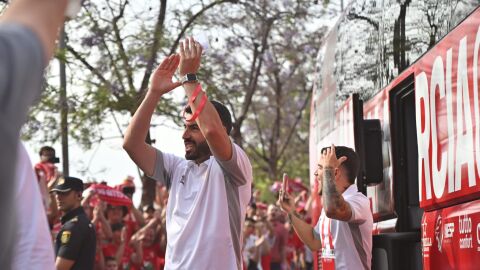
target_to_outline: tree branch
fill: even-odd
[[[112,23],[115,38],[115,42],[119,50],[119,54],[125,68],[127,75],[127,79],[130,91],[136,91],[133,82],[133,72],[131,67],[129,61],[123,42],[118,25],[118,21],[124,17],[125,9],[128,3],[128,0],[120,4],[120,11],[118,15],[114,16],[112,7],[107,3],[114,17],[111,23]]]
[[[260,139],[261,145],[262,154],[263,156],[267,156],[266,151],[265,142],[263,138],[263,134],[262,131],[258,117],[258,115],[255,107],[253,103],[252,105],[252,110],[254,115],[255,123],[257,127],[258,135]]]
[[[238,0],[221,0],[219,1],[215,1],[204,7],[190,18],[182,29],[173,44],[170,50],[169,55],[170,55],[174,54],[178,46],[181,39],[184,35],[187,30],[195,21],[195,20],[208,10],[220,4],[227,3],[227,2],[232,3],[238,3]]]
[[[123,83],[123,77],[119,71],[119,70],[116,64],[116,60],[110,50],[104,35],[102,33],[101,37],[102,43],[110,59],[114,72],[118,79],[121,83],[120,84],[121,87],[123,92],[125,93],[126,91],[125,87]],[[91,12],[87,12],[88,15],[94,24],[95,27],[100,30],[101,29],[97,21],[98,20],[95,20],[91,14]],[[97,13],[100,14],[100,13],[97,8]]]
[[[257,86],[258,78],[260,75],[260,71],[263,64],[263,58],[259,57],[258,63],[255,69],[253,64],[251,72],[255,76],[249,76],[253,79],[249,83],[243,104],[242,105],[241,113],[234,124],[235,129],[234,130],[234,138],[237,144],[241,145],[241,134],[240,129],[242,125],[251,104],[253,96],[256,90]],[[263,55],[267,47],[268,39],[274,19],[267,19],[266,26],[265,30],[262,37],[261,50],[258,54],[259,56]],[[254,50],[254,55],[256,53]]]
[[[78,60],[93,74],[103,83],[110,89],[114,89],[113,88],[110,82],[95,68],[81,55],[75,49],[68,45],[67,44],[66,49]],[[113,91],[112,90],[112,94],[118,99],[120,99],[120,96]]]
[[[294,134],[295,134],[296,127],[300,121],[302,117],[303,112],[308,104],[308,102],[310,99],[313,91],[309,91],[307,92],[307,96],[305,99],[299,112],[297,116],[294,124],[290,130],[289,135],[288,133],[287,139],[284,143],[280,151],[279,157],[281,157],[284,153],[293,135]]]
[[[138,97],[143,96],[143,94],[146,90],[148,86],[149,80],[153,70],[157,57],[157,53],[160,46],[160,42],[163,32],[166,10],[167,0],[160,0],[160,10],[158,15],[153,38],[153,43],[150,49],[150,56],[147,62],[146,68],[141,84],[140,88],[138,92]]]

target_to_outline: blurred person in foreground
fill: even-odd
[[[12,260],[12,269],[54,269],[54,254],[52,240],[49,231],[46,213],[42,203],[42,198],[34,171],[30,159],[26,150],[21,142],[18,146],[18,152],[16,168],[15,185],[14,197],[15,203],[13,212],[16,218],[16,233],[14,250],[14,254]],[[7,218],[4,215],[4,219],[9,219],[11,215]],[[9,269],[3,267],[2,265],[2,269]]]
[[[62,227],[55,240],[56,266],[56,270],[77,269],[93,269],[96,251],[96,236],[94,227],[85,213],[81,205],[83,188],[83,181],[74,177],[66,177],[64,178],[59,178],[51,192],[54,192],[58,207],[64,214],[61,219]]]
[[[55,46],[55,41],[59,29],[63,23],[68,0],[17,0],[12,2],[0,18],[0,102],[1,106],[0,127],[0,140],[2,144],[2,151],[0,151],[0,203],[0,216],[4,217],[9,216],[0,220],[0,262],[2,269],[11,269],[13,261],[17,259],[19,252],[12,253],[13,249],[22,252],[34,252],[26,246],[18,246],[26,235],[18,233],[20,229],[15,211],[12,215],[12,209],[23,207],[25,203],[34,203],[30,198],[24,202],[18,200],[14,201],[15,187],[18,172],[15,176],[16,161],[26,160],[22,157],[17,159],[19,140],[19,132],[27,117],[28,110],[32,104],[40,95],[42,89],[43,71],[53,53]],[[23,259],[29,258],[29,254],[24,258],[18,258],[17,262]],[[35,267],[33,262],[28,267]],[[30,239],[31,244],[36,239]],[[19,167],[24,168],[23,163]],[[29,173],[25,169],[24,173]]]
[[[166,220],[167,244],[165,269],[242,269],[242,256],[241,252],[243,223],[245,218],[246,208],[251,196],[252,168],[246,153],[229,139],[232,123],[230,112],[224,105],[214,101],[210,102],[200,86],[197,75],[201,60],[202,46],[191,38],[180,44],[180,55],[173,55],[163,60],[152,76],[149,89],[143,101],[133,117],[126,131],[123,146],[135,163],[150,177],[164,183],[169,190]],[[145,143],[152,116],[162,96],[182,84],[189,101],[185,113],[185,128],[182,138],[185,144],[185,159],[162,152]],[[172,83],[172,77],[178,67],[182,82]]]
[[[317,171],[315,175],[322,185],[323,209],[316,227],[314,228],[303,220],[300,215],[296,212],[294,199],[282,188],[279,195],[278,203],[288,216],[293,227],[302,241],[312,250],[322,250],[321,265],[324,270],[334,269],[341,270],[371,269],[372,237],[373,221],[368,198],[358,191],[355,181],[358,174],[360,165],[358,156],[351,148],[340,146],[333,146],[322,149]]]

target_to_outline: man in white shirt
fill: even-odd
[[[358,174],[359,166],[359,160],[357,154],[350,148],[341,146],[337,147],[333,146],[322,149],[321,158],[317,171],[315,175],[322,186],[321,193],[323,201],[323,207],[321,215],[315,228],[303,221],[295,211],[294,199],[282,189],[278,201],[282,208],[287,213],[294,228],[300,238],[311,250],[322,250],[321,264],[324,270],[343,269],[363,269],[371,269],[372,233],[373,221],[368,198],[357,190],[355,179]]]
[[[16,206],[15,195],[17,191],[15,173],[19,141],[19,131],[26,120],[28,110],[33,103],[41,95],[44,69],[55,49],[55,42],[59,28],[63,24],[65,11],[67,6],[67,0],[16,0],[11,2],[0,18],[0,137],[2,148],[0,155],[0,213],[0,264],[2,269],[11,269],[14,261],[14,244],[25,239],[17,239],[18,232],[22,230],[19,224],[14,223],[18,220],[12,210],[22,206]],[[29,253],[24,253],[29,257]]]
[[[32,168],[32,164],[25,148],[21,142],[18,146],[15,180],[15,191],[14,195],[17,230],[15,240],[12,266],[12,269],[43,269],[50,270],[55,269],[53,245],[52,240],[48,226],[47,217],[42,202],[42,197],[37,182],[37,178]]]
[[[218,102],[208,101],[197,80],[196,73],[200,65],[202,49],[198,42],[190,38],[180,44],[180,55],[172,55],[163,61],[152,76],[149,89],[142,103],[133,117],[127,129],[123,146],[133,160],[146,174],[166,185],[169,190],[166,219],[167,241],[165,269],[242,269],[242,256],[241,251],[243,226],[247,205],[251,196],[252,168],[249,160],[244,151],[230,140],[228,135],[232,127],[231,116],[225,106]],[[185,159],[162,152],[145,143],[152,115],[162,95],[181,85],[184,87],[189,102],[184,123],[185,127],[183,138],[185,145]],[[172,77],[179,65],[179,74],[184,78],[182,83],[172,83]]]

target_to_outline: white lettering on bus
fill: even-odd
[[[448,186],[448,193],[454,192],[454,167],[455,161],[454,157],[455,153],[454,129],[453,106],[452,83],[452,48],[447,51],[446,89],[446,96],[447,118],[447,125],[448,147],[448,179],[450,179]]]
[[[472,222],[471,218],[467,215],[462,215],[464,216],[459,216],[459,233],[462,234],[466,234],[464,235],[460,235],[459,238],[459,245],[460,249],[469,249],[473,247],[473,241],[471,233],[472,231]]]
[[[478,75],[479,70],[478,69],[479,61],[478,63],[480,44],[480,26],[477,32],[474,48],[473,69],[473,84],[474,102],[475,124],[475,152],[477,168],[477,174],[480,175],[480,166],[478,166],[480,163],[480,135],[479,137],[480,129],[480,121],[479,102],[478,91],[479,93],[478,80],[479,80]],[[479,244],[480,246],[480,241]]]
[[[462,168],[463,164],[467,164],[469,184],[470,188],[475,185],[474,163],[473,150],[473,136],[472,127],[473,129],[470,104],[470,98],[468,81],[467,50],[467,39],[465,36],[460,42],[458,55],[457,78],[457,110],[456,114],[457,118],[456,122],[457,124],[457,135],[455,177],[455,191],[461,190]]]
[[[472,222],[471,218],[467,215],[461,215],[463,216],[459,216],[459,233],[462,234],[468,234],[472,232]]]
[[[473,66],[473,108],[475,117],[472,119],[471,97],[468,74],[467,36],[461,39],[458,46],[456,93],[453,93],[452,84],[452,47],[446,51],[445,68],[442,56],[435,57],[431,73],[431,79],[430,86],[426,72],[420,72],[415,79],[415,96],[418,154],[420,201],[424,193],[427,200],[432,198],[432,186],[436,198],[441,198],[445,192],[445,187],[448,181],[448,194],[462,189],[462,171],[467,173],[468,187],[476,186],[475,165],[480,174],[480,112],[478,96],[478,73],[480,41],[480,26],[475,39]],[[447,140],[443,145],[448,148],[439,153],[439,132],[445,134],[444,130],[438,130],[437,113],[437,107],[446,108],[446,138],[444,134],[442,140]],[[472,131],[475,120],[475,133]],[[454,114],[453,105],[457,106]]]
[[[433,182],[433,187],[436,198],[440,198],[443,194],[445,189],[447,166],[446,168],[447,152],[442,153],[441,162],[440,167],[438,164],[438,145],[437,132],[436,101],[435,95],[438,88],[440,99],[443,99],[445,95],[445,87],[444,68],[442,59],[440,56],[436,56],[432,70],[430,93],[430,104],[431,126],[432,148],[432,178],[437,180]]]
[[[428,150],[429,150],[430,128],[429,119],[430,121],[430,112],[428,109],[428,80],[425,71],[416,76],[415,83],[415,104],[417,112],[422,112],[421,108],[423,103],[425,109],[423,111],[425,120],[423,130],[422,128],[421,113],[416,113],[417,138],[418,146],[418,164],[419,174],[420,200],[422,200],[423,188],[423,182],[425,182],[426,199],[431,199],[430,167],[429,164],[429,155]],[[425,174],[425,181],[422,180],[422,170]]]

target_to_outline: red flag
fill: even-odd
[[[128,206],[132,205],[132,203],[131,199],[118,190],[108,186],[100,184],[93,184],[84,192],[89,192],[89,190],[92,190],[100,199],[100,200],[104,201],[109,204],[114,205],[123,205]]]

